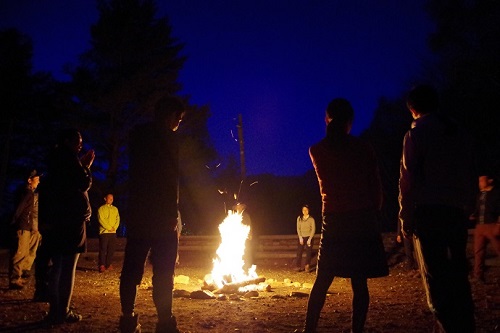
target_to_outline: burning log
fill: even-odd
[[[239,288],[244,287],[249,285],[258,284],[262,282],[265,282],[265,277],[260,277],[256,278],[243,281],[238,282],[234,282],[226,284],[221,288],[213,292],[216,293],[233,293],[237,292]]]

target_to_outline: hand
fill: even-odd
[[[309,239],[307,242],[307,246],[310,247],[311,246],[311,242]]]
[[[80,159],[80,161],[84,167],[90,168],[95,158],[95,151],[92,149],[91,149],[85,153]]]
[[[397,235],[396,239],[397,243],[401,243],[402,241],[401,235]]]
[[[299,241],[300,245],[303,245],[303,238],[301,237],[299,237]]]

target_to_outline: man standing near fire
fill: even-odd
[[[436,90],[431,85],[418,85],[409,92],[407,98],[407,106],[414,120],[404,139],[400,167],[399,190],[399,199],[400,207],[399,218],[404,236],[413,238],[421,275],[426,292],[428,305],[436,319],[436,330],[450,333],[470,333],[475,332],[474,306],[468,274],[468,264],[466,249],[468,236],[465,207],[473,207],[475,188],[472,144],[466,132],[460,128],[459,124],[440,111],[439,98]]]
[[[153,287],[153,300],[156,307],[158,318],[155,333],[173,333],[178,332],[176,320],[172,313],[172,303],[175,265],[177,256],[178,240],[177,226],[178,214],[179,149],[175,133],[185,113],[185,107],[181,100],[175,97],[168,96],[158,100],[153,121],[136,127],[130,135],[129,156],[130,202],[135,203],[129,207],[129,218],[127,225],[127,241],[122,272],[120,278],[120,297],[122,313],[119,325],[121,333],[142,332],[135,309],[137,290],[143,277],[145,262],[149,253],[153,271],[152,283]]]
[[[363,332],[369,305],[369,293],[367,283],[368,278],[388,276],[388,268],[381,236],[378,227],[378,212],[381,208],[382,198],[381,184],[375,154],[369,145],[360,139],[350,135],[354,113],[351,104],[344,98],[335,98],[329,104],[326,111],[325,121],[327,125],[326,138],[308,149],[318,179],[322,201],[322,211],[323,219],[317,266],[317,275],[309,297],[305,324],[303,332],[311,333],[315,332],[326,297],[327,292],[335,276],[339,277],[350,278],[353,293],[352,308],[352,333]]]

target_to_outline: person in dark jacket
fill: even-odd
[[[154,121],[136,127],[130,135],[129,148],[129,202],[133,203],[129,208],[129,217],[127,221],[127,240],[123,266],[120,278],[120,297],[122,313],[119,324],[120,332],[140,332],[141,328],[135,309],[137,289],[141,282],[148,253],[153,267],[153,299],[158,315],[157,332],[178,332],[176,320],[172,313],[172,296],[175,264],[177,256],[178,236],[177,230],[178,218],[178,191],[179,169],[178,144],[175,133],[179,126],[185,112],[182,101],[174,97],[164,97],[156,104]]]
[[[49,300],[50,308],[46,321],[51,324],[61,324],[67,322],[77,322],[83,317],[69,309],[73,291],[76,265],[80,254],[86,251],[86,227],[91,215],[91,207],[89,202],[88,193],[92,183],[90,168],[95,157],[95,152],[91,149],[79,158],[79,154],[82,148],[82,138],[80,132],[75,129],[68,129],[62,131],[54,148],[49,155],[47,166],[47,174],[40,192],[39,210],[40,228],[44,239],[43,244],[52,262],[49,279]]]
[[[40,175],[34,169],[30,174],[23,192],[16,209],[12,223],[16,229],[17,241],[17,247],[11,259],[10,289],[22,289],[24,285],[23,277],[29,277],[29,271],[30,271],[36,256],[36,252],[41,238],[38,228],[38,193],[35,192],[40,181]]]
[[[358,138],[349,135],[352,124],[354,113],[350,103],[342,98],[335,98],[328,104],[325,120],[327,127],[326,137],[318,143],[310,147],[309,152],[319,183],[322,200],[322,211],[323,219],[317,265],[317,275],[308,300],[305,324],[303,332],[315,332],[325,300],[327,292],[335,276],[339,277],[350,278],[353,293],[352,310],[352,333],[359,333],[363,331],[369,305],[369,293],[367,283],[368,278],[388,276],[388,267],[378,224],[378,216],[382,201],[382,193],[376,158],[374,152],[369,145]]]
[[[415,250],[430,309],[435,316],[437,329],[449,333],[457,332],[468,333],[475,331],[474,307],[468,275],[469,268],[466,253],[466,247],[468,238],[466,209],[474,206],[474,196],[476,192],[473,149],[467,134],[450,118],[439,112],[439,98],[435,89],[428,85],[418,85],[409,92],[407,99],[407,106],[414,119],[410,130],[405,134],[400,167],[399,190],[399,201],[400,207],[399,218],[404,237],[413,237]]]

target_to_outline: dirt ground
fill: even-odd
[[[256,296],[247,298],[242,295],[235,295],[221,299],[194,299],[183,297],[175,297],[173,304],[179,327],[182,332],[250,332],[254,333],[273,332],[291,332],[301,327],[305,316],[308,293],[315,277],[315,273],[293,272],[290,259],[266,259],[257,262],[257,275],[266,278],[271,291],[262,291]],[[115,257],[115,270],[102,273],[97,272],[97,253],[84,253],[78,263],[73,302],[74,310],[84,316],[80,323],[65,324],[53,329],[42,328],[39,323],[48,310],[48,303],[32,303],[34,279],[28,280],[26,287],[21,291],[8,290],[7,255],[3,249],[0,253],[0,332],[118,332],[118,320],[120,313],[118,286],[123,253],[118,252]],[[407,271],[401,262],[402,249],[392,248],[389,252],[390,273],[388,277],[369,280],[371,301],[365,332],[370,333],[432,333],[433,319],[428,309],[421,281],[414,271]],[[477,333],[500,332],[500,266],[492,265],[486,273],[486,283],[471,283],[476,307]],[[347,279],[336,278],[331,286],[319,323],[318,332],[350,332],[351,296],[350,283]],[[212,269],[211,254],[196,255],[181,253],[179,266],[176,271],[177,282],[174,286],[178,294],[180,289],[190,292],[201,289],[203,278]],[[156,314],[151,294],[151,267],[147,265],[143,282],[139,290],[136,309],[140,316],[143,332],[154,332]]]

